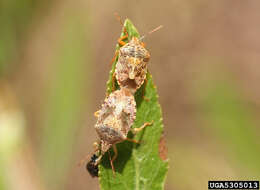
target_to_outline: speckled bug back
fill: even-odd
[[[95,128],[100,138],[101,142],[101,149],[102,153],[106,152],[113,144],[123,141],[127,138],[127,134],[135,120],[136,116],[136,105],[133,94],[127,89],[123,88],[122,89],[115,91],[108,96],[102,105],[102,109],[98,111],[98,119]]]
[[[116,65],[116,68],[115,73],[117,81],[120,87],[124,87],[129,89],[133,93],[142,86],[143,83],[146,78],[147,70],[147,64],[150,58],[150,56],[149,52],[145,49],[143,45],[138,38],[134,37],[133,37],[130,42],[126,44],[122,47],[119,50],[119,56],[118,61]]]

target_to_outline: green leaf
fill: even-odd
[[[134,137],[131,133],[128,138],[133,138],[142,143],[140,144],[136,144],[129,142],[124,142],[117,144],[118,156],[114,163],[116,174],[117,175],[113,176],[108,154],[105,154],[99,167],[99,177],[100,185],[102,190],[114,190],[112,189],[121,190],[119,189],[126,190],[159,190],[164,188],[164,184],[168,167],[168,161],[160,159],[159,150],[159,145],[163,130],[162,118],[162,114],[160,106],[158,102],[158,97],[156,88],[152,80],[152,76],[148,72],[147,77],[147,84],[144,89],[144,85],[136,92],[135,97],[137,104],[137,117],[133,127],[139,127],[146,122],[154,121],[153,125],[146,128]],[[130,39],[134,36],[139,37],[139,35],[136,29],[132,24],[130,20],[127,19],[124,24]],[[109,80],[107,84],[108,89],[107,92],[111,94],[112,88],[112,77],[117,60],[117,57],[112,65],[112,69]],[[148,100],[150,101],[144,100],[143,93]],[[112,149],[110,151],[111,157],[113,154]],[[125,34],[123,30],[121,36]],[[117,50],[120,48],[117,44]]]

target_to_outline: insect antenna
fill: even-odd
[[[114,14],[117,20],[119,21],[123,28],[124,32],[127,36],[128,38],[128,33],[125,26],[124,26],[123,22],[121,18],[117,12],[114,13]]]
[[[139,40],[143,40],[146,36],[151,34],[159,30],[164,26],[162,25],[161,25],[157,27],[145,34],[143,36],[139,38]]]

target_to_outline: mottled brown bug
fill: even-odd
[[[122,87],[122,89],[115,91],[108,96],[105,100],[103,104],[101,109],[96,113],[97,118],[97,122],[95,128],[100,138],[101,142],[101,152],[102,154],[108,150],[113,144],[120,142],[126,139],[127,134],[130,129],[136,118],[136,103],[132,94],[128,89]]]
[[[118,55],[118,60],[116,64],[115,74],[114,72],[113,78],[117,78],[116,79],[118,83],[121,88],[123,87],[127,88],[134,94],[136,91],[138,89],[143,85],[146,79],[146,75],[148,70],[147,67],[150,58],[150,54],[146,48],[145,49],[144,44],[141,40],[145,38],[145,35],[140,38],[134,37],[133,37],[129,40],[129,36],[127,31],[125,27],[123,25],[123,28],[125,35],[119,38],[118,41],[120,47],[119,51],[116,52],[115,57]],[[147,33],[150,34],[160,29],[163,26],[160,26]],[[116,15],[122,26],[123,24],[121,18],[116,14]],[[128,39],[128,43],[124,42],[125,39]]]
[[[116,63],[115,76],[120,87],[124,87],[129,89],[133,93],[142,86],[146,78],[147,70],[147,65],[150,58],[150,56],[149,52],[145,49],[143,44],[138,38],[134,37],[130,40],[130,42],[121,47],[119,50],[118,62]],[[119,42],[122,44],[123,41]]]
[[[115,154],[111,161],[111,165],[114,173],[113,161],[117,158],[117,153],[116,144],[126,140],[138,143],[138,142],[132,139],[128,139],[127,136],[128,133],[131,129],[134,134],[141,130],[147,126],[153,124],[148,122],[139,128],[130,129],[136,118],[136,103],[133,95],[128,88],[122,88],[113,92],[107,97],[102,105],[102,108],[98,111],[94,113],[97,118],[97,122],[95,128],[100,139],[99,145],[100,155],[96,162],[98,165],[103,154],[109,150],[112,146]]]

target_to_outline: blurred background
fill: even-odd
[[[77,163],[93,150],[92,144],[97,138],[94,128],[95,120],[93,113],[99,108],[105,96],[106,84],[110,67],[109,63],[114,55],[116,43],[121,31],[121,26],[114,16],[115,11],[124,18],[129,17],[142,35],[159,25],[164,25],[164,28],[146,38],[145,42],[151,54],[149,69],[158,88],[159,98],[163,111],[166,139],[170,161],[170,165],[165,190],[207,189],[207,180],[259,180],[260,176],[260,85],[260,24],[260,1],[230,0],[209,1],[205,0],[176,0],[154,1],[142,0],[122,1],[56,0],[52,1],[34,0],[0,0],[0,190],[18,190],[99,189],[98,180],[92,179],[83,166],[78,168]]]

